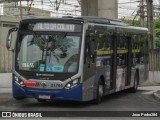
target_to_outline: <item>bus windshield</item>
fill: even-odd
[[[68,73],[76,73],[78,70],[79,57],[80,49],[80,45],[81,39],[80,41],[81,36],[75,33],[63,32],[50,32],[49,34],[45,32],[40,31],[42,32],[37,32],[25,33],[21,34],[17,44],[16,67],[17,70],[31,71],[40,72],[49,72]]]

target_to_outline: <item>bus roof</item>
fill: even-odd
[[[48,18],[31,18],[23,19],[22,22],[25,21],[38,21],[42,20],[40,21],[46,20],[44,21],[49,20],[53,20],[68,21],[72,21],[70,20],[77,22],[75,21],[79,22],[77,21],[82,22],[97,23],[104,24],[108,24],[119,25],[123,25],[121,26],[128,25],[118,20],[114,20],[101,17],[87,16],[74,17],[70,16],[64,16],[61,18],[56,18],[52,17]]]
[[[124,28],[137,30],[148,31],[148,29],[143,27],[139,27],[131,26],[122,22],[118,20],[109,19],[101,17],[89,16],[81,16],[77,17],[69,16],[64,16],[61,18],[56,18],[52,17],[48,18],[31,18],[23,19],[22,22],[30,22],[28,21],[35,22],[33,21],[37,22],[42,21],[40,22],[45,21],[52,21],[52,20],[61,22],[64,21],[69,22],[73,21],[73,23],[77,23],[81,22],[90,23],[100,24],[109,25],[113,25],[119,27],[117,26]]]

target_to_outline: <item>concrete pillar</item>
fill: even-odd
[[[82,12],[82,16],[97,16],[104,17],[112,19],[117,19],[118,17],[118,0],[81,0],[81,6]]]
[[[98,0],[81,0],[81,10],[82,12],[81,11],[82,16],[98,16]]]
[[[106,17],[112,19],[117,19],[118,17],[118,4],[117,0],[98,0],[98,16],[102,17]]]

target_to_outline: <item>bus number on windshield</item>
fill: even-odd
[[[34,63],[22,63],[22,67],[27,68],[34,68]]]

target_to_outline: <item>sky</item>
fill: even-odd
[[[139,0],[119,0],[119,4],[118,8],[119,18],[124,17],[128,17],[135,16],[136,12],[138,8],[137,5],[138,7],[139,2],[136,2]]]
[[[127,17],[125,16],[134,17],[136,14],[138,9],[140,8],[138,7],[140,3],[139,1],[141,0],[119,0],[119,9],[118,7],[119,13],[119,17]],[[159,6],[160,8],[160,0],[153,0],[153,4],[155,5],[159,5],[158,8]]]

